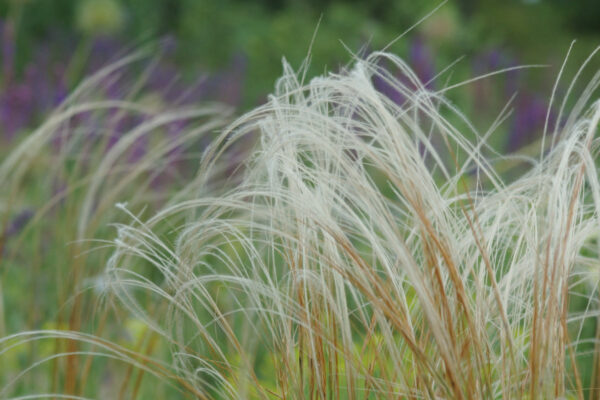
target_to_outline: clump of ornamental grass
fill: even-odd
[[[598,393],[598,335],[583,328],[598,317],[597,286],[600,189],[595,161],[600,143],[596,137],[600,114],[600,104],[592,98],[600,78],[597,73],[576,101],[569,116],[562,112],[554,129],[546,129],[538,155],[497,156],[486,142],[505,115],[481,135],[441,91],[429,90],[400,58],[386,53],[374,53],[341,72],[306,81],[287,65],[267,103],[236,120],[215,139],[203,156],[198,174],[180,196],[175,195],[150,217],[143,216],[127,202],[116,206],[129,221],[118,223],[111,256],[102,277],[105,296],[126,309],[148,332],[141,351],[71,330],[18,333],[1,340],[0,356],[8,354],[15,342],[29,343],[49,337],[78,342],[80,351],[61,350],[41,361],[84,355],[97,359],[115,359],[132,366],[119,389],[122,398],[135,397],[145,375],[161,379],[144,382],[153,388],[160,381],[177,388],[184,396],[206,399],[285,399],[452,398],[460,399],[581,398]],[[243,177],[236,181],[218,179],[234,145],[257,140],[241,169]],[[383,83],[398,94],[392,99],[376,88]],[[91,207],[83,201],[83,226],[89,224]],[[508,164],[520,174],[507,180],[502,171]],[[165,355],[151,351],[159,342],[169,347]],[[561,99],[551,98],[564,108],[571,90]],[[105,177],[109,170],[100,168],[97,177]],[[81,396],[95,396],[83,390]]]

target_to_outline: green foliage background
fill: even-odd
[[[354,0],[346,1],[324,0],[32,0],[0,0],[0,20],[12,23],[15,28],[15,63],[17,76],[22,76],[38,44],[51,37],[51,54],[54,59],[63,59],[70,51],[85,57],[85,48],[96,36],[110,36],[132,49],[166,36],[174,37],[178,45],[175,56],[176,63],[185,79],[192,80],[202,73],[216,73],[230,66],[237,55],[244,55],[246,65],[241,111],[257,104],[271,91],[282,70],[282,56],[297,69],[309,52],[311,41],[316,31],[308,77],[339,69],[350,60],[351,54],[364,48],[374,50],[383,48],[440,4],[437,0]],[[541,0],[537,1],[497,0],[449,0],[433,15],[391,46],[389,50],[404,57],[409,53],[409,40],[417,35],[425,38],[434,56],[435,70],[439,71],[464,56],[441,81],[456,83],[474,76],[472,61],[484,51],[499,51],[519,64],[547,63],[550,67],[521,75],[515,88],[536,91],[547,97],[572,40],[578,40],[570,59],[571,65],[578,66],[600,43],[600,19],[596,0]],[[67,313],[70,299],[63,298],[70,284],[62,281],[72,266],[65,262],[65,245],[71,240],[80,193],[75,191],[50,222],[37,222],[36,227],[22,232],[13,258],[6,258],[0,266],[6,310],[14,310],[5,316],[8,333],[24,329],[63,329],[55,322],[56,314]],[[36,160],[36,173],[26,177],[14,202],[14,210],[7,214],[5,223],[19,211],[17,205],[33,206],[45,203],[54,190],[43,174],[54,161],[50,153],[46,158]],[[489,108],[476,110],[472,94],[468,89],[447,95],[483,129],[489,125],[507,99],[507,94],[495,87],[490,90]],[[144,329],[137,320],[124,318],[123,327],[110,326],[122,340],[122,345],[132,349],[143,343]],[[96,26],[82,21],[83,10],[91,4],[111,3],[113,13],[98,17]],[[171,387],[159,394],[144,384],[139,398],[168,398],[172,396]],[[17,352],[13,356],[20,359],[6,361],[14,367],[31,363],[27,351]],[[257,370],[265,377],[275,375],[268,361],[258,360]],[[39,342],[38,355],[52,354],[54,342]],[[55,268],[44,272],[44,280],[25,268]],[[102,270],[105,259],[95,260],[92,254],[90,264]],[[168,357],[168,348],[159,347],[154,351],[160,357]],[[64,165],[64,176],[77,176],[69,165]],[[73,88],[83,77],[83,72],[68,82]],[[91,385],[85,392],[90,395],[98,394],[99,388]],[[112,238],[114,231],[97,232],[99,236]],[[501,86],[508,78],[500,75],[494,80]],[[20,389],[24,391],[31,382],[24,380]],[[575,304],[571,307],[583,309],[587,304]],[[592,325],[586,327],[592,335],[596,327]],[[51,238],[50,244],[44,244],[44,235]],[[0,148],[0,156],[9,152]],[[90,276],[100,271],[88,270]]]
[[[307,54],[313,33],[318,30],[312,51],[311,74],[338,67],[349,60],[349,49],[355,52],[365,45],[372,49],[382,48],[441,3],[436,0],[316,1],[270,0],[6,0],[0,4],[0,18],[15,20],[17,27],[17,66],[25,65],[35,44],[52,32],[58,37],[81,38],[93,36],[94,32],[83,32],[78,25],[79,11],[90,3],[109,1],[117,4],[124,21],[111,35],[119,37],[125,45],[134,46],[167,35],[175,36],[179,45],[177,56],[179,64],[189,77],[208,69],[215,71],[227,65],[235,54],[242,53],[247,57],[248,66],[244,100],[246,106],[252,105],[271,90],[274,80],[280,75],[282,54],[297,68]],[[467,59],[486,49],[497,48],[512,54],[521,63],[544,63],[559,64],[573,38],[580,41],[574,52],[573,62],[578,63],[597,43],[600,36],[600,20],[596,18],[598,6],[594,0],[570,1],[565,0],[503,1],[450,0],[431,18],[411,31],[408,36],[418,33],[428,36],[428,43],[435,51],[436,64],[441,68],[463,54]],[[400,40],[389,49],[401,54],[406,52],[406,41]],[[433,32],[435,24],[449,27],[441,34]],[[548,75],[555,76],[555,68]]]

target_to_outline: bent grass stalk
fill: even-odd
[[[379,51],[356,61],[351,69],[313,79],[307,84],[286,64],[270,101],[236,120],[214,139],[202,157],[198,175],[174,191],[149,214],[140,208],[153,193],[137,180],[173,148],[166,142],[121,172],[115,165],[138,139],[174,119],[217,115],[217,109],[165,113],[139,125],[105,154],[95,157],[96,166],[77,181],[83,192],[72,205],[76,231],[69,232],[78,244],[67,260],[94,248],[86,239],[94,236],[110,218],[118,232],[98,261],[104,263],[102,295],[113,308],[114,318],[132,318],[145,328],[134,349],[118,347],[103,339],[105,327],[90,335],[80,332],[82,324],[70,324],[69,331],[18,333],[3,340],[2,354],[9,354],[15,340],[27,343],[45,338],[69,339],[70,346],[40,361],[87,356],[82,383],[74,365],[67,364],[64,385],[66,394],[95,395],[85,389],[101,356],[121,359],[125,378],[117,388],[119,397],[141,396],[145,386],[172,385],[193,397],[211,399],[232,398],[283,399],[454,398],[459,399],[582,398],[595,389],[596,376],[581,375],[580,347],[598,340],[584,332],[584,324],[598,319],[598,280],[583,290],[580,284],[599,266],[600,186],[595,161],[600,147],[596,133],[600,119],[600,103],[591,98],[600,81],[596,75],[578,99],[571,114],[540,150],[541,157],[503,155],[496,165],[522,165],[524,172],[517,178],[506,180],[487,156],[493,154],[486,141],[503,116],[482,137],[463,114],[439,92],[429,90],[399,57]],[[14,155],[0,167],[0,177],[18,177],[8,192],[17,198],[27,166]],[[227,179],[233,149],[254,142],[235,179]],[[374,80],[384,82],[404,99],[401,105],[375,89]],[[190,133],[189,140],[223,122],[218,120]],[[585,309],[572,310],[572,299],[584,299]],[[149,372],[161,380],[141,382]],[[91,260],[81,258],[79,272]],[[384,59],[394,72],[380,67]],[[115,328],[115,321],[100,325]]]

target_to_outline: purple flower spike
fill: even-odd
[[[90,51],[90,55],[86,70],[87,74],[92,74],[98,71],[104,67],[119,59],[119,57],[124,56],[124,47],[112,38],[99,36],[95,38]]]
[[[141,116],[128,114],[122,116],[118,115],[117,110],[112,112],[119,117],[116,119],[113,117],[109,126],[109,136],[107,142],[107,151],[109,151],[122,137],[125,134],[141,124],[143,119]]]
[[[425,84],[427,88],[431,88],[433,83],[431,82],[435,75],[435,70],[432,56],[428,48],[421,37],[417,35],[410,44],[409,57],[416,74],[423,84]]]
[[[515,112],[513,127],[509,135],[507,146],[509,151],[515,151],[530,142],[542,132],[548,110],[546,103],[541,99],[530,94],[525,94],[518,103]],[[550,125],[549,129],[553,128]]]
[[[378,73],[372,76],[372,83],[375,89],[396,104],[401,105],[406,101],[406,97],[397,89],[390,83],[396,80],[396,78],[392,77],[390,73],[381,62],[378,69]]]
[[[147,152],[148,142],[148,137],[142,136],[135,141],[130,148],[129,161],[134,164],[139,161],[145,156]]]
[[[58,76],[56,86],[54,89],[54,94],[52,99],[53,103],[53,106],[57,106],[61,104],[68,96],[68,90],[67,85],[64,78],[64,74]]]
[[[178,85],[179,82],[179,72],[174,64],[167,62],[162,62],[154,66],[153,66],[148,78],[147,85],[150,90],[160,93],[162,95],[163,99],[169,102],[175,102],[180,94],[180,89],[184,89]]]
[[[25,209],[15,216],[10,223],[7,228],[5,232],[5,237],[8,238],[16,235],[20,233],[34,215],[34,211],[31,209]]]
[[[506,76],[505,85],[505,93],[507,97],[513,95],[518,89],[519,85],[520,71],[518,70],[512,70],[507,72]],[[507,62],[506,67],[513,67],[519,65],[518,61],[514,59],[509,59]]]
[[[25,84],[15,84],[5,89],[4,93],[0,99],[0,125],[6,139],[10,141],[16,133],[27,126],[35,112],[35,106],[33,102],[33,93],[32,88]]]
[[[502,61],[504,57],[503,53],[500,50],[496,49],[492,49],[486,54],[487,68],[489,71],[493,71],[498,69],[502,67],[503,62]]]

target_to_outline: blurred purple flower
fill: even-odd
[[[177,97],[181,94],[180,91],[182,88],[179,79],[180,73],[175,65],[167,61],[166,61],[152,67],[148,78],[147,85],[149,89],[155,92],[160,93],[164,100],[170,102],[176,101]]]
[[[417,76],[420,80],[427,88],[431,88],[433,85],[432,81],[435,75],[435,69],[432,55],[428,47],[421,36],[415,36],[411,42],[409,50],[409,59],[412,67]]]
[[[505,95],[508,97],[512,96],[513,94],[517,92],[519,85],[520,71],[516,69],[506,72],[505,83]],[[518,66],[519,64],[518,60],[512,58],[508,58],[504,67],[508,68]]]
[[[62,178],[58,177],[54,177],[51,187],[52,191],[52,196],[51,198],[53,202],[51,212],[55,211],[63,205],[69,194],[69,189],[68,182]]]
[[[16,133],[24,128],[28,125],[35,114],[35,108],[33,98],[33,91],[31,87],[25,83],[13,84],[5,89],[0,96],[0,118],[1,128],[4,135],[5,139],[10,140],[14,137]]]
[[[423,38],[418,35],[411,40],[408,57],[409,63],[420,82],[426,89],[432,89],[434,85],[435,69],[432,55]],[[380,62],[377,74],[373,75],[372,82],[376,90],[388,98],[394,103],[400,105],[404,104],[408,98],[397,88],[391,82],[399,82],[402,87],[411,90],[417,90],[417,83],[412,81],[405,75],[399,72],[394,74],[384,64]]]
[[[479,112],[496,106],[495,101],[506,101],[517,92],[519,85],[520,71],[514,69],[503,73],[498,79],[480,79],[473,82],[474,107]],[[473,77],[477,77],[504,69],[514,67],[518,65],[518,60],[512,57],[500,49],[494,48],[476,56],[473,61],[472,66],[472,73]],[[504,85],[503,92],[499,92],[497,83],[501,78]]]
[[[148,136],[141,136],[134,141],[134,143],[130,146],[129,155],[128,161],[134,164],[140,160],[146,155],[148,148]]]
[[[511,130],[508,137],[507,148],[508,151],[516,151],[521,147],[531,142],[542,133],[548,111],[547,105],[542,99],[531,94],[523,94],[520,98],[515,108],[515,113]],[[550,112],[550,124],[549,129],[552,129],[554,117],[554,113]]]
[[[32,62],[27,65],[20,81],[14,80],[6,81],[0,96],[0,132],[5,140],[10,140],[20,131],[36,122],[35,118],[41,114],[50,110],[63,100],[66,95],[66,88],[62,79],[64,69],[57,69],[51,65],[49,48],[43,44],[34,50]]]
[[[115,39],[109,37],[99,36],[94,39],[91,45],[88,61],[86,65],[86,73],[91,74],[99,70],[117,60],[121,56],[125,54],[125,47]]]
[[[397,89],[390,83],[395,80],[393,77],[389,76],[389,73],[381,71],[381,74],[377,74],[373,76],[372,81],[375,89],[382,94],[388,98],[394,103],[399,105],[404,103],[406,101],[406,97]]]
[[[113,110],[114,118],[112,118],[108,126],[108,130],[107,151],[111,149],[122,137],[122,136],[136,127],[142,122],[143,117],[137,115],[127,114],[121,115],[118,110]]]
[[[5,81],[0,94],[0,138],[10,140],[21,131],[32,126],[67,97],[69,87],[81,75],[90,75],[127,54],[127,50],[116,38],[98,37],[91,42],[89,49],[81,48],[82,54],[75,54],[71,49],[77,46],[76,38],[69,36],[62,37],[59,32],[54,32],[60,38],[40,43],[31,50],[32,57],[18,80]],[[243,81],[247,65],[247,59],[240,53],[234,57],[229,67],[210,77],[204,77],[191,84],[180,79],[179,67],[172,61],[177,45],[176,39],[167,36],[159,43],[158,56],[147,75],[139,92],[131,93],[127,91],[139,82],[140,77],[144,77],[137,64],[122,68],[106,76],[96,87],[95,94],[100,94],[111,99],[121,99],[125,96],[139,96],[155,103],[158,108],[186,105],[209,99],[218,100],[234,105],[239,105],[242,99]],[[143,117],[114,109],[104,112],[83,112],[70,119],[52,141],[55,148],[60,149],[67,136],[73,134],[75,128],[89,137],[90,145],[98,140],[106,140],[107,151],[126,133],[142,122]],[[14,50],[13,35],[9,25],[0,23],[0,40],[2,47],[3,70],[12,71]],[[130,155],[134,161],[145,154],[148,144],[141,140],[132,146]],[[174,123],[166,127],[166,135],[175,140],[185,127],[185,123]],[[82,66],[74,65],[79,59],[69,62],[73,57],[87,57]],[[183,149],[176,149],[172,151],[174,158],[178,158]]]
[[[7,238],[19,234],[22,230],[27,224],[34,215],[34,211],[28,208],[22,211],[13,218],[8,226],[5,231],[5,237]]]

